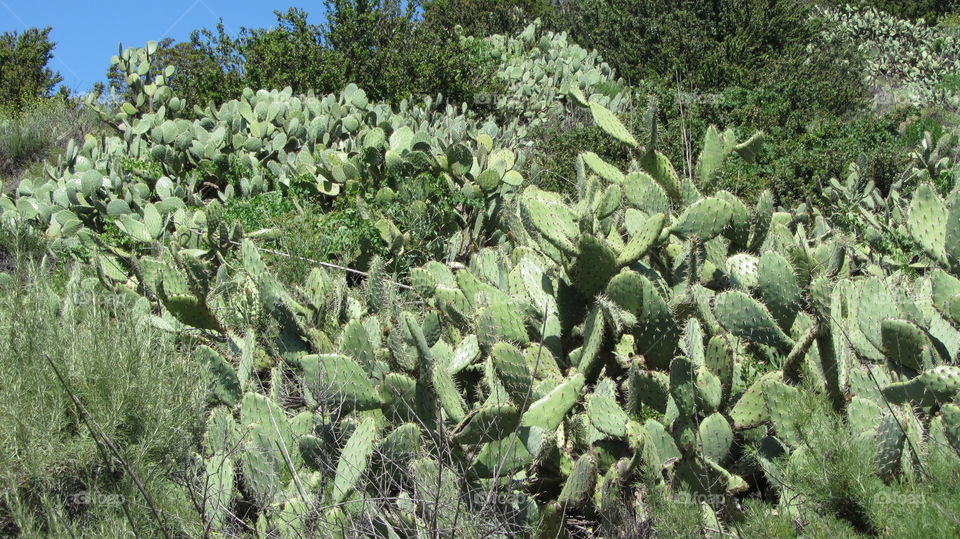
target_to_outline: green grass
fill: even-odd
[[[35,174],[43,171],[39,167],[43,160],[52,157],[66,146],[71,139],[82,142],[83,136],[93,130],[95,122],[92,112],[86,111],[70,100],[57,97],[38,101],[17,113],[0,110],[0,179],[4,184],[4,189],[8,189],[17,183],[26,170]]]
[[[793,515],[782,505],[775,511],[772,505],[755,501],[748,502],[738,526],[743,537],[783,537],[800,535],[814,537],[849,537],[867,535],[894,537],[949,537],[960,533],[960,491],[960,458],[952,448],[946,447],[942,451],[919,448],[923,456],[922,467],[916,466],[909,472],[886,482],[878,476],[878,469],[872,457],[874,444],[870,439],[850,435],[849,426],[832,410],[825,398],[812,392],[808,388],[794,404],[790,412],[799,430],[805,457],[778,459],[773,472],[786,487],[785,498],[792,500]]]
[[[113,457],[105,459],[46,358],[53,360],[76,396],[123,455],[161,513],[165,528],[172,533],[184,533],[197,517],[185,489],[180,486],[191,451],[202,431],[204,397],[203,376],[189,353],[179,349],[173,337],[150,326],[148,317],[123,297],[83,290],[79,273],[50,275],[25,258],[19,258],[16,268],[0,287],[0,408],[0,510],[0,535],[103,536],[131,535],[156,536],[160,529],[124,468]],[[127,502],[132,524],[124,515],[123,499]]]

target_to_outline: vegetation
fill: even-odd
[[[21,34],[17,32],[4,32],[0,37],[0,113],[17,112],[34,100],[50,96],[57,85],[62,81],[62,77],[47,66],[53,55],[54,43],[50,41],[49,34],[52,28],[48,27],[41,30],[36,28],[30,29]]]
[[[150,536],[723,536],[956,536],[960,506],[960,141],[951,78],[954,48],[945,12],[935,25],[896,18],[908,14],[780,1],[503,3],[448,0],[417,4],[333,0],[322,28],[297,9],[280,14],[277,28],[197,34],[190,43],[153,43],[124,50],[112,60],[113,98],[90,95],[79,108],[97,121],[33,169],[0,198],[0,366],[0,415],[9,426],[0,437],[0,534],[103,536],[109,529]],[[920,48],[916,72],[882,47]],[[891,105],[869,99],[889,89],[901,97]]]

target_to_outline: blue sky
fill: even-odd
[[[95,82],[103,80],[111,56],[117,54],[119,42],[129,46],[141,46],[148,41],[171,37],[178,40],[188,39],[191,31],[200,28],[214,28],[221,17],[229,32],[235,33],[242,27],[270,27],[277,21],[272,11],[284,11],[291,6],[302,7],[310,13],[310,23],[322,24],[323,1],[317,0],[258,0],[254,2],[230,0],[167,0],[141,1],[95,0],[91,2],[70,1],[0,0],[0,32],[21,31],[30,27],[52,27],[51,37],[57,44],[50,66],[64,77],[63,84],[81,93],[89,89]]]

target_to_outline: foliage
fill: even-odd
[[[423,3],[423,17],[426,24],[438,31],[450,31],[459,26],[463,35],[481,38],[493,35],[512,35],[518,33],[536,19],[552,20],[555,8],[551,3],[544,0],[429,0]]]
[[[722,83],[711,103],[687,104],[684,84],[625,86],[601,59],[536,21],[517,34],[461,41],[495,60],[500,90],[485,110],[436,98],[378,104],[354,83],[331,95],[245,89],[236,100],[190,110],[169,83],[176,71],[156,65],[159,46],[123,51],[114,61],[130,86],[121,102],[95,107],[111,134],[88,137],[0,200],[0,221],[20,232],[12,244],[36,245],[65,257],[83,250],[87,274],[75,273],[64,289],[91,291],[132,304],[145,328],[175,337],[203,370],[207,410],[202,440],[192,439],[175,495],[193,502],[178,534],[285,536],[510,536],[796,534],[800,535],[901,534],[912,528],[955,536],[957,522],[929,516],[954,509],[960,458],[960,180],[955,133],[908,108],[879,119],[847,113],[861,81],[823,98],[816,96],[845,71],[833,71],[808,90],[777,78],[815,66],[811,42],[761,75],[758,88]],[[835,178],[833,160],[846,160],[868,143],[874,165],[853,164]],[[373,17],[367,3],[346,5],[359,29]],[[761,182],[824,174],[771,191]],[[140,522],[157,527],[162,519],[140,510]],[[659,94],[645,108],[634,111],[635,98]],[[58,520],[46,520],[36,533],[55,533]],[[67,511],[54,499],[40,513]]]
[[[337,92],[350,83],[359,84],[375,100],[398,104],[401,100],[443,94],[457,102],[472,101],[472,96],[487,89],[493,66],[479,57],[476,50],[462,45],[456,32],[438,32],[415,19],[411,12],[403,12],[389,2],[338,0],[326,4],[327,24],[323,26],[311,24],[304,10],[292,8],[285,12],[276,11],[277,25],[270,28],[242,28],[236,37],[229,35],[221,23],[213,30],[205,29],[194,32],[189,42],[164,41],[158,48],[158,65],[174,65],[177,74],[170,78],[170,86],[190,105],[203,107],[212,101],[216,106],[238,97],[243,88],[281,89],[289,87],[297,94]],[[114,66],[108,74],[112,86],[122,93],[126,90],[121,74]]]
[[[48,360],[54,362],[74,395],[114,445],[122,448],[122,455],[165,516],[166,532],[197,530],[191,525],[198,520],[177,471],[188,463],[189,447],[202,435],[203,373],[172,336],[149,326],[149,313],[122,298],[83,284],[84,274],[55,268],[23,258],[0,285],[0,369],[5,381],[0,392],[0,417],[6,426],[0,436],[0,527],[5,535],[113,535],[119,530],[155,535],[162,531],[145,510],[145,501],[114,456],[101,453],[100,440],[91,434]]]
[[[960,12],[960,4],[955,0],[916,0],[908,1],[886,0],[856,0],[850,1],[834,2],[840,6],[851,5],[856,7],[873,8],[884,12],[895,17],[916,22],[920,18],[929,23],[936,23],[941,19]]]
[[[14,187],[21,176],[28,168],[42,162],[50,156],[51,152],[62,151],[69,141],[78,141],[95,128],[96,120],[89,111],[84,110],[76,101],[60,96],[35,101],[16,114],[0,114],[0,179],[4,180],[6,189]]]
[[[960,38],[942,29],[919,22],[910,22],[874,9],[857,10],[848,6],[842,9],[825,9],[821,12],[830,25],[824,36],[825,40],[855,45],[867,59],[866,79],[873,89],[875,105],[888,107],[903,102],[917,105],[936,104],[949,106],[954,111],[960,110],[960,96],[947,86],[947,78],[960,71]]]
[[[660,79],[675,84],[678,76],[686,87],[709,92],[729,86],[753,86],[783,62],[794,63],[796,55],[806,57],[806,47],[817,38],[818,25],[810,18],[812,3],[807,1],[767,0],[725,0],[714,2],[646,0],[638,1],[591,0],[565,4],[560,25],[569,29],[572,39],[583,46],[595,49],[624,77],[633,84],[645,79]]]
[[[0,112],[18,112],[26,105],[38,99],[51,96],[55,88],[62,80],[61,76],[48,67],[56,45],[50,40],[49,35],[52,28],[48,27],[43,29],[33,28],[28,29],[21,34],[17,32],[4,32],[0,37]],[[60,91],[65,94],[65,90]]]

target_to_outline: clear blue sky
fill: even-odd
[[[116,54],[120,43],[126,46],[142,46],[149,40],[159,41],[166,37],[182,40],[188,39],[191,31],[201,28],[214,28],[221,17],[230,33],[236,33],[242,27],[269,27],[277,23],[273,11],[283,11],[292,6],[303,8],[310,13],[310,23],[319,24],[323,22],[323,2],[319,0],[164,0],[142,1],[94,0],[90,2],[54,0],[0,0],[0,33],[11,31],[21,32],[28,27],[52,27],[51,37],[57,44],[50,67],[62,74],[64,85],[81,93],[89,90],[95,82],[104,80],[110,57]]]

